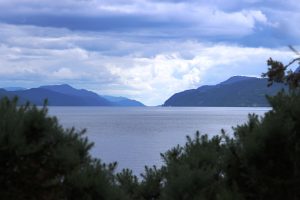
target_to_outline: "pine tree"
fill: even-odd
[[[236,186],[245,199],[300,199],[300,91],[299,87],[300,77],[300,73],[296,71],[286,70],[290,65],[300,60],[300,58],[296,58],[287,65],[283,65],[281,62],[268,59],[269,71],[262,76],[268,77],[270,87],[274,81],[285,84],[289,86],[289,90],[280,92],[276,95],[272,97],[268,97],[272,110],[266,113],[264,117],[260,118],[256,115],[250,115],[247,123],[243,125],[237,126],[234,130],[234,138],[228,142],[228,147],[226,165],[227,163],[226,173],[228,184],[232,186]]]
[[[17,106],[17,99],[11,100],[4,98],[0,102],[0,191],[1,199],[12,199],[16,200],[21,199],[37,200],[84,199],[113,199],[117,198],[116,194],[118,193],[113,185],[112,171],[115,165],[106,166],[96,159],[91,158],[89,151],[93,144],[88,142],[87,138],[83,137],[85,131],[77,131],[73,128],[69,129],[65,129],[60,125],[55,117],[48,117],[46,106],[39,108],[28,103],[22,106]]]

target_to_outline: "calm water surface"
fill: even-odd
[[[87,137],[96,144],[91,151],[92,155],[99,158],[105,162],[109,162],[118,161],[118,170],[125,168],[133,169],[135,174],[139,174],[143,172],[144,166],[161,165],[162,161],[160,157],[160,153],[164,152],[178,144],[185,144],[186,135],[193,135],[197,130],[210,136],[219,134],[222,127],[228,133],[232,133],[231,127],[246,122],[248,113],[255,113],[262,116],[270,108],[248,108],[200,107],[190,107],[186,108],[180,107],[145,107],[140,108],[128,107],[124,108],[112,107],[49,107],[49,113],[58,117],[59,121],[67,128],[73,126],[77,129],[87,128]]]

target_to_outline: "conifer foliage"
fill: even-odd
[[[38,200],[83,199],[113,199],[112,194],[116,193],[111,186],[111,182],[112,166],[106,166],[99,161],[91,158],[88,152],[92,145],[87,139],[83,137],[84,131],[77,132],[75,129],[63,129],[55,117],[51,117],[47,116],[47,109],[45,106],[41,109],[29,104],[17,107],[17,99],[11,100],[5,98],[0,101],[0,191],[1,199],[34,199]]]

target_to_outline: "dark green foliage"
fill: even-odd
[[[121,173],[116,174],[116,183],[119,187],[124,193],[125,194],[127,194],[127,198],[133,200],[155,200],[160,198],[162,189],[163,187],[163,169],[158,169],[154,165],[152,169],[146,166],[145,168],[145,172],[140,176],[141,180],[138,180],[137,176],[133,175],[132,171],[128,169],[124,169]]]
[[[139,192],[139,184],[137,176],[133,175],[133,174],[132,170],[127,169],[123,169],[122,172],[116,174],[116,181],[118,186],[124,193],[128,199],[136,200],[141,199],[141,196]]]
[[[234,138],[227,141],[228,151],[225,162],[227,165],[226,171],[228,184],[236,187],[245,199],[300,199],[300,176],[299,172],[300,168],[300,107],[299,72],[288,71],[286,74],[287,67],[299,59],[299,57],[285,66],[280,62],[269,59],[268,64],[270,67],[267,73],[262,74],[269,78],[269,86],[276,82],[283,83],[289,86],[289,92],[283,91],[272,97],[267,97],[272,109],[270,112],[266,113],[264,117],[260,119],[255,115],[250,115],[248,123],[234,128]]]
[[[282,63],[278,61],[275,61],[271,58],[267,61],[268,67],[269,65],[268,72],[262,74],[263,77],[268,77],[268,86],[270,86],[275,82],[279,83],[283,83],[289,86],[290,89],[294,89],[299,87],[300,85],[300,72],[296,70],[294,73],[292,70],[287,70],[288,67],[298,61],[300,66],[300,59],[299,57],[297,58],[292,60],[289,64],[285,65]],[[293,47],[289,47],[294,51]],[[298,51],[297,54],[299,55]]]
[[[222,190],[223,186],[223,175],[222,166],[223,156],[222,137],[216,136],[211,139],[208,139],[207,135],[201,136],[198,131],[194,140],[187,136],[187,143],[183,148],[179,147],[174,148],[166,153],[162,155],[166,165],[166,182],[164,190],[164,199],[172,199],[174,200],[179,199],[183,200],[202,199],[216,199]]]
[[[229,166],[227,170],[227,174],[230,184],[235,183],[246,199],[300,199],[300,176],[299,172],[300,168],[300,106],[300,96],[299,92],[295,92],[288,94],[282,92],[274,97],[270,97],[269,100],[273,107],[273,110],[267,113],[264,118],[259,120],[257,116],[251,115],[247,124],[235,128],[235,138],[228,144],[230,149],[227,162]]]
[[[56,117],[48,117],[46,107],[39,109],[35,106],[27,104],[24,106],[17,107],[17,98],[12,101],[5,98],[0,101],[0,189],[1,199],[35,199],[39,200],[48,199],[109,199],[112,192],[110,169],[101,164],[99,160],[92,160],[88,152],[92,145],[87,139],[83,137],[84,131],[78,132],[73,129],[63,129],[58,123]]]
[[[99,160],[94,159],[90,162],[73,171],[66,177],[65,182],[67,189],[67,198],[73,200],[80,200],[109,199],[122,199],[118,190],[114,187],[113,178],[113,170],[115,167],[115,165],[111,165],[107,167],[105,164],[101,164]]]
[[[142,199],[148,200],[152,200],[159,199],[159,197],[160,197],[163,184],[163,169],[157,169],[156,166],[153,166],[153,168],[150,168],[146,166],[144,174],[141,174],[142,178],[142,180],[140,184],[140,194],[142,197]]]

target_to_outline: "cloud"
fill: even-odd
[[[2,86],[15,86],[34,87],[44,84],[68,83],[76,87],[90,89],[101,94],[122,95],[140,100],[149,105],[155,105],[162,104],[164,100],[174,93],[191,88],[195,88],[203,84],[215,84],[233,75],[243,75],[258,76],[266,70],[266,60],[270,57],[287,62],[294,56],[286,47],[288,44],[299,45],[299,32],[297,23],[300,19],[300,4],[295,0],[280,1],[276,0],[233,0],[229,1],[217,0],[208,1],[198,0],[114,0],[107,1],[95,0],[66,0],[62,1],[38,0],[0,0],[0,76]]]
[[[53,72],[52,76],[59,79],[73,79],[73,80],[77,78],[79,75],[75,73],[70,69],[68,68],[63,68],[65,67],[61,68]]]
[[[241,0],[223,1],[219,0],[209,1],[177,1],[130,0],[126,1],[120,0],[102,1],[98,0],[82,1],[75,0],[55,1],[45,0],[41,2],[36,0],[15,0],[7,1],[1,0],[0,5],[2,11],[0,15],[0,21],[7,23],[21,25],[32,25],[46,27],[66,28],[70,30],[108,32],[127,34],[138,37],[145,36],[149,39],[171,39],[175,38],[182,39],[199,39],[207,41],[220,41],[224,42],[241,38],[246,38],[252,35],[259,37],[265,36],[269,37],[268,31],[278,31],[280,26],[286,23],[282,18],[274,16],[279,12],[285,14],[291,11],[295,1],[288,0],[286,5],[273,0],[269,3],[257,0]],[[296,22],[289,21],[289,24],[296,25]],[[244,40],[238,40],[242,44]],[[272,8],[271,3],[275,5]]]
[[[203,84],[216,84],[233,75],[245,75],[258,76],[266,70],[266,60],[271,57],[287,62],[294,56],[287,48],[272,49],[263,47],[245,47],[237,44],[200,42],[196,40],[153,40],[137,39],[129,35],[117,35],[113,33],[83,32],[57,28],[47,28],[31,26],[21,26],[0,24],[0,69],[1,87],[12,86],[34,87],[47,84],[68,83],[76,87],[92,90],[100,94],[121,95],[140,100],[149,105],[156,105],[161,104],[170,96],[176,92],[191,88],[195,88]]]

